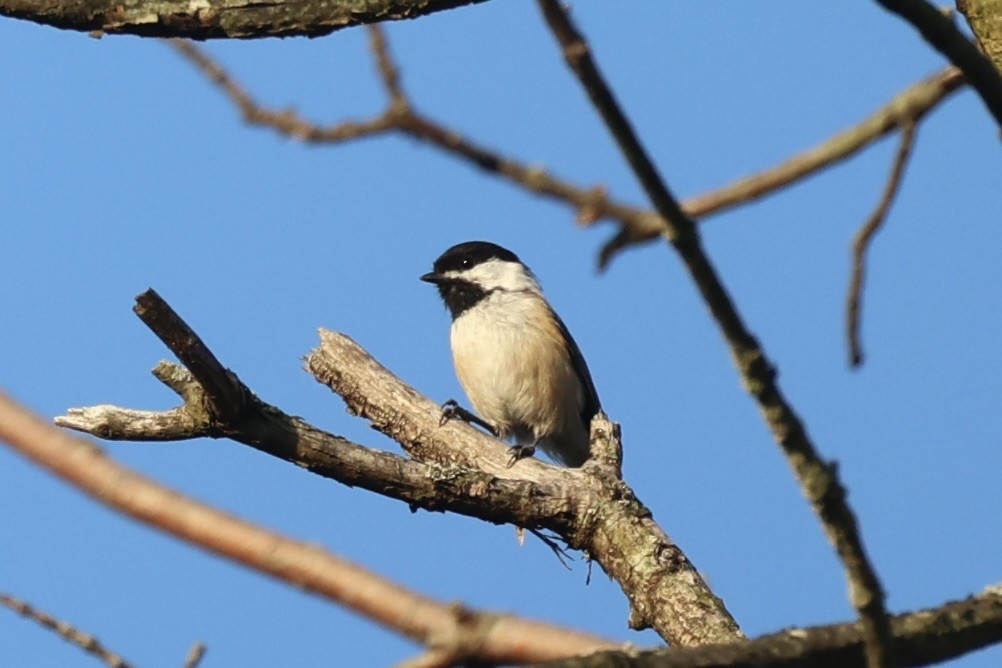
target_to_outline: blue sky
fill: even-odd
[[[626,479],[700,569],[749,635],[852,618],[841,568],[733,369],[720,336],[672,252],[658,243],[621,255],[604,275],[595,272],[595,254],[613,227],[579,228],[569,208],[533,197],[407,138],[385,137],[334,147],[311,147],[242,124],[228,101],[160,42],[129,37],[99,39],[6,19],[0,22],[0,386],[45,416],[97,402],[166,409],[176,398],[148,373],[168,352],[131,312],[133,295],[154,286],[261,398],[360,443],[400,450],[357,419],[300,368],[320,325],[346,332],[402,378],[435,399],[461,398],[447,349],[448,317],[433,289],[417,280],[441,251],[460,240],[489,239],[513,249],[534,269],[586,355],[606,411],[623,425]],[[704,223],[705,242],[746,319],[780,369],[780,381],[824,455],[837,460],[893,611],[938,605],[1002,580],[1002,441],[999,262],[1002,159],[997,130],[976,97],[965,90],[923,122],[903,190],[873,248],[863,317],[867,365],[854,373],[845,366],[843,311],[851,237],[879,198],[896,142],[887,139],[853,160],[782,193]],[[575,15],[604,70],[672,188],[684,197],[773,163],[855,122],[943,62],[913,31],[870,3],[633,3],[577,2]],[[418,648],[330,604],[196,550],[102,507],[0,447],[0,588],[74,623],[141,666],[177,666],[196,639],[210,646],[204,665],[385,665],[412,655]],[[519,548],[512,530],[457,516],[411,512],[401,503],[346,488],[226,440],[170,444],[106,443],[113,458],[206,502],[360,562],[419,591],[449,600],[551,620],[644,645],[658,637],[626,629],[627,604],[617,586],[598,574],[587,587],[581,561],[568,573],[537,540]],[[640,205],[645,199],[558,54],[533,2],[494,2],[388,26],[389,40],[417,108],[485,144]],[[376,113],[384,103],[361,29],[321,38],[208,44],[208,49],[263,101],[326,122]],[[18,666],[94,665],[92,658],[9,612],[0,612],[5,661]],[[955,661],[965,667],[998,665],[1002,648]]]

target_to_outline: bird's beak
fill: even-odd
[[[420,280],[426,282],[436,284],[440,282],[444,278],[439,274],[434,272],[430,272],[420,276]]]

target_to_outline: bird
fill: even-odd
[[[508,466],[535,453],[537,446],[559,464],[579,468],[588,458],[591,418],[602,409],[588,366],[567,327],[548,302],[535,275],[512,251],[489,241],[469,241],[452,246],[434,261],[433,270],[419,279],[435,285],[451,315],[450,344],[456,375],[476,414],[469,412],[452,399],[443,404],[442,424],[455,416],[480,425],[501,439],[513,439]]]

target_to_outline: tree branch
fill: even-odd
[[[743,637],[719,598],[713,594],[683,552],[652,519],[650,512],[618,477],[608,454],[599,454],[579,469],[557,468],[530,458],[508,470],[506,451],[496,445],[488,451],[457,447],[446,427],[438,430],[439,408],[393,376],[346,336],[321,330],[322,344],[307,358],[307,367],[315,377],[342,397],[352,413],[368,419],[374,428],[401,443],[412,456],[483,470],[492,474],[563,482],[554,492],[567,507],[559,517],[537,517],[538,526],[558,533],[571,547],[587,552],[621,586],[631,602],[630,627],[636,629],[652,627],[673,646],[731,641]],[[618,427],[600,415],[592,423],[592,452],[599,453],[619,449]],[[463,424],[455,426],[493,443],[498,442]],[[546,503],[547,496],[536,496],[530,501],[533,507]]]
[[[139,317],[177,356],[198,383],[204,395],[202,406],[208,410],[210,418],[223,422],[238,422],[250,398],[249,392],[231,371],[223,367],[202,341],[173,310],[162,308],[163,300],[155,291],[149,290],[137,296],[133,310]]]
[[[76,627],[68,623],[57,619],[21,600],[4,593],[0,593],[0,604],[1,604],[53,631],[72,644],[91,654],[112,668],[132,668],[133,664],[129,663],[117,654],[109,650],[94,636],[81,631]]]
[[[850,366],[859,367],[863,361],[863,353],[860,341],[862,291],[865,279],[866,257],[871,241],[882,226],[901,184],[905,168],[913,148],[915,136],[915,124],[903,126],[899,146],[884,191],[876,208],[866,222],[859,230],[853,239],[853,256],[850,285],[847,301],[847,326]]]
[[[860,668],[866,665],[864,633],[859,622],[845,624],[791,629],[760,637],[748,642],[702,647],[623,652],[601,652],[591,655],[537,664],[538,668],[745,668]],[[1002,641],[1002,589],[997,585],[980,594],[936,608],[898,615],[890,619],[896,661],[900,668],[926,666],[946,661]]]
[[[580,224],[589,225],[601,220],[611,220],[621,227],[599,252],[599,267],[604,269],[619,252],[634,245],[664,236],[665,220],[655,212],[611,198],[602,186],[583,187],[553,175],[542,167],[521,162],[474,141],[415,110],[400,81],[399,73],[380,27],[370,25],[370,43],[389,102],[385,111],[367,120],[320,124],[304,119],[293,110],[268,108],[260,104],[217,62],[196,45],[178,40],[169,42],[227,96],[248,123],[272,129],[279,134],[312,143],[334,144],[396,131],[423,142],[535,194],[561,201],[575,208]],[[959,70],[950,67],[906,89],[861,122],[771,168],[746,176],[718,189],[685,200],[681,207],[691,217],[709,216],[764,197],[851,156],[883,136],[908,123],[916,123],[965,82]]]
[[[559,0],[538,0],[542,13],[561,48],[565,59],[601,116],[654,206],[666,221],[668,239],[679,255],[723,334],[743,382],[759,404],[760,411],[782,449],[843,563],[850,586],[852,603],[860,615],[865,632],[869,665],[878,668],[890,665],[890,634],[881,585],[867,557],[854,515],[848,504],[834,465],[828,464],[821,458],[792,406],[781,393],[774,368],[762,348],[745,326],[737,309],[703,248],[695,222],[687,216],[666,185],[591,57],[589,47]]]
[[[269,128],[282,135],[310,143],[335,144],[392,132],[397,132],[433,146],[478,168],[501,177],[528,191],[562,201],[575,207],[582,224],[608,218],[628,227],[640,230],[659,230],[663,228],[657,214],[609,198],[602,187],[582,187],[552,175],[542,167],[518,161],[472,140],[417,111],[404,90],[383,33],[378,26],[370,26],[370,44],[388,99],[387,109],[368,120],[322,124],[306,120],[294,110],[269,108],[260,104],[217,62],[195,44],[173,39],[170,44],[223,92],[240,112],[246,123]]]
[[[631,625],[635,628],[653,627],[672,644],[685,645],[729,641],[744,637],[720,600],[714,596],[687,557],[652,519],[651,515],[619,477],[619,429],[602,414],[592,424],[593,460],[580,469],[566,469],[529,458],[508,469],[508,448],[498,440],[455,420],[440,427],[440,407],[395,377],[346,336],[321,329],[321,345],[307,357],[307,367],[316,378],[342,396],[352,413],[369,419],[375,428],[401,443],[413,459],[372,450],[320,430],[261,401],[232,374],[219,365],[215,373],[240,385],[244,411],[226,411],[214,406],[193,375],[169,363],[160,363],[154,373],[185,399],[184,405],[158,415],[141,411],[142,422],[130,422],[137,412],[108,405],[74,410],[56,419],[56,424],[115,439],[156,440],[202,436],[226,436],[330,478],[407,502],[411,507],[456,512],[496,523],[509,523],[531,530],[545,529],[557,533],[572,548],[584,550],[618,582],[631,601]],[[136,299],[146,304],[141,317],[170,346],[183,344],[196,351],[204,346],[193,331],[151,290]],[[206,349],[198,358],[212,354]]]
[[[964,15],[970,28],[975,35],[979,44],[986,54],[994,63],[997,69],[1002,70],[1002,0],[956,0],[957,9]]]
[[[172,37],[198,39],[223,38],[253,38],[287,36],[322,36],[343,28],[389,20],[408,19],[486,0],[204,0],[197,2],[182,0],[58,0],[42,3],[32,0],[0,0],[0,14],[65,29],[103,34],[128,34],[146,37]]]
[[[685,210],[692,216],[697,217],[728,210],[739,204],[747,203],[773,193],[824,168],[832,166],[850,157],[877,140],[898,129],[917,124],[942,101],[965,85],[963,75],[957,68],[950,66],[904,89],[860,122],[839,132],[817,145],[793,156],[776,166],[762,170],[713,191],[687,199],[684,203]]]
[[[986,56],[956,27],[951,19],[925,0],[876,0],[880,5],[890,12],[896,14],[917,29],[925,40],[963,72],[970,85],[975,89],[997,124],[1002,128],[1002,74]]]
[[[29,458],[106,505],[193,544],[341,604],[389,628],[432,647],[462,646],[474,653],[468,656],[487,662],[505,663],[543,660],[617,646],[612,642],[550,624],[494,613],[480,612],[442,603],[409,590],[314,545],[293,540],[194,501],[110,460],[93,444],[56,429],[0,393],[0,438]],[[413,463],[394,456],[403,469]],[[386,485],[393,488],[394,482],[391,478]]]
[[[26,455],[108,505],[221,554],[235,556],[217,548],[226,545],[244,563],[336,601],[354,603],[350,608],[400,631],[403,624],[412,637],[422,636],[432,649],[424,658],[450,660],[473,659],[495,662],[528,662],[615,647],[612,643],[564,629],[507,616],[473,612],[457,606],[444,605],[408,591],[313,546],[283,538],[196,503],[108,460],[96,446],[56,430],[0,394],[0,437]],[[786,631],[746,642],[651,652],[634,650],[609,652],[549,666],[655,666],[673,668],[717,665],[734,667],[753,666],[862,666],[864,650],[860,623]],[[1002,587],[996,586],[966,601],[895,617],[892,622],[896,654],[901,666],[922,666],[941,661],[1002,641]],[[206,521],[206,513],[218,515],[220,522]],[[464,655],[463,651],[475,645],[480,651]],[[195,534],[215,539],[193,540]],[[412,665],[443,665],[417,662]]]

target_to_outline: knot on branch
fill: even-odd
[[[469,609],[458,601],[450,605],[450,623],[439,626],[433,634],[426,639],[427,651],[414,659],[402,663],[400,668],[420,668],[431,666],[463,665],[470,659],[481,655],[481,649],[487,641],[487,637],[499,619],[498,615],[488,612],[480,612]]]

